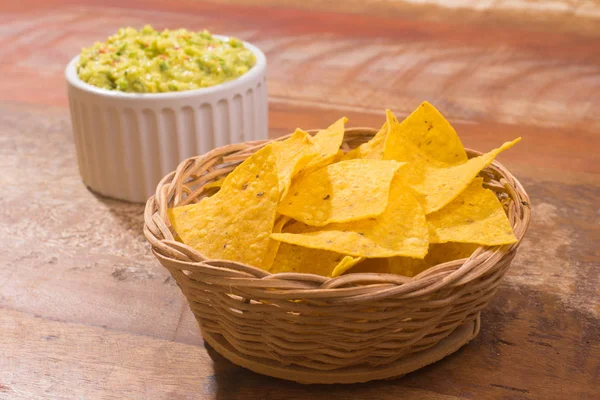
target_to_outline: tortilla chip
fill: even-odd
[[[399,275],[403,275],[408,277],[412,277],[417,275],[432,266],[424,260],[412,258],[404,257],[393,257],[388,259],[388,262],[391,273]]]
[[[478,157],[473,158],[465,163],[455,166],[445,167],[438,164],[431,165],[428,161],[418,156],[414,157],[415,146],[406,140],[401,138],[396,143],[395,151],[396,161],[408,161],[409,163],[398,171],[403,183],[415,191],[417,199],[421,202],[427,215],[439,210],[453,200],[466,188],[482,169],[490,165],[499,153],[510,148],[521,140],[519,138],[511,142],[506,142],[500,147]]]
[[[344,137],[346,118],[342,118],[313,137],[298,128],[286,141],[271,143],[247,159],[225,178],[208,183],[205,187],[212,195],[195,204],[168,210],[172,225],[181,241],[195,248],[206,257],[246,263],[273,272],[295,271],[333,277],[344,273],[361,272],[391,273],[412,277],[437,264],[468,257],[480,246],[492,246],[513,243],[517,240],[502,206],[493,192],[482,187],[482,178],[475,178],[500,152],[513,146],[520,138],[488,153],[468,160],[461,142],[453,128],[434,107],[425,102],[401,123],[388,109],[385,124],[370,141],[345,154],[340,149]]]
[[[275,258],[281,243],[282,242],[269,238],[269,244],[261,268],[268,271],[271,267]],[[290,218],[286,216],[279,216],[276,220],[273,229],[272,233],[280,233],[285,225],[290,221]]]
[[[279,177],[279,188],[282,198],[286,195],[292,180],[294,176],[312,160],[320,154],[320,148],[314,141],[310,134],[300,129],[297,129],[286,141],[275,142],[270,145],[273,147],[273,153],[276,159]]]
[[[342,156],[341,160],[362,159],[383,159],[384,148],[388,132],[388,123],[386,122],[374,137],[369,141],[361,145]]]
[[[333,270],[331,274],[331,277],[335,277],[339,276],[343,274],[350,269],[359,262],[365,258],[359,257],[357,257],[345,256],[338,264]]]
[[[289,244],[282,242],[269,272],[273,273],[288,272],[294,272],[307,273],[331,277],[339,276],[348,269],[361,260],[361,259],[329,251],[313,249]]]
[[[430,268],[439,264],[460,259],[469,258],[480,245],[468,243],[440,243],[430,244],[428,252],[423,260],[419,259],[404,257],[378,258],[370,259],[366,259],[347,270],[346,273],[387,273],[406,276],[413,277]]]
[[[336,163],[344,160],[345,153],[340,149],[334,157],[332,161],[332,163]]]
[[[364,260],[358,263],[346,272],[346,274],[353,273],[391,273],[388,262],[388,258],[365,258]]]
[[[271,144],[260,150],[247,159],[228,175],[218,193],[195,204],[169,209],[168,213],[173,227],[183,242],[197,250],[206,257],[213,259],[223,259],[245,263],[259,267],[262,265],[270,242],[269,237],[273,229],[277,204],[279,198],[277,164]]]
[[[476,178],[458,197],[438,211],[426,216],[429,229],[429,238],[431,243],[443,243],[450,242],[473,243],[491,246],[515,243],[517,241],[509,221],[501,204],[496,195],[490,190],[482,187],[483,178]]]
[[[429,251],[425,258],[425,261],[432,266],[433,266],[447,262],[470,257],[473,253],[480,245],[468,243],[457,243],[450,242],[446,243],[440,243],[430,244]]]
[[[400,184],[395,179],[392,183],[387,207],[380,216],[363,220],[343,223],[335,223],[322,227],[312,227],[299,222],[291,225],[284,229],[284,233],[272,234],[273,238],[280,241],[301,246],[317,249],[327,250],[359,257],[377,258],[381,257],[404,256],[416,258],[423,258],[427,252],[428,242],[428,235],[424,213],[418,201],[414,198],[409,189]]]
[[[348,119],[344,117],[341,118],[326,129],[319,131],[313,138],[314,142],[320,147],[320,153],[307,164],[303,173],[308,173],[332,163],[339,151],[344,137],[345,125]]]
[[[412,277],[432,266],[424,260],[406,257],[392,257],[390,258],[374,258],[366,259],[348,270],[347,273],[384,273],[400,275]]]
[[[413,277],[426,270],[436,265],[460,259],[469,258],[480,245],[468,243],[457,243],[449,242],[447,243],[438,243],[430,244],[428,252],[423,260],[405,257],[366,259],[357,264],[345,273],[388,273]]]
[[[405,162],[417,165],[422,169],[426,166],[447,167],[448,165],[435,160],[431,159],[425,154],[414,144],[407,138],[397,134],[393,140],[389,138],[386,141],[386,145],[383,156],[383,160],[394,160],[400,162]]]
[[[521,140],[521,137],[511,142],[506,142],[500,147],[478,157],[473,158],[462,164],[446,168],[426,167],[423,179],[419,184],[412,186],[417,192],[425,196],[425,203],[424,205],[425,213],[428,214],[439,210],[457,197],[470,184],[480,171],[492,163],[495,157],[500,153],[508,149]]]
[[[381,215],[385,211],[388,201],[390,190],[390,185],[395,173],[402,164],[395,161],[356,159],[341,162],[324,167],[309,175],[303,176],[293,183],[288,194],[281,202],[278,207],[278,212],[311,226],[324,226],[331,223],[353,221]]]
[[[387,122],[390,126],[385,146],[384,159],[395,159],[399,161],[393,154],[396,147],[396,141],[404,137],[410,142],[428,159],[448,165],[458,165],[464,163],[468,160],[465,150],[455,130],[436,108],[428,102],[424,102],[400,124],[390,110],[386,110]]]
[[[204,190],[206,190],[212,188],[218,188],[220,189],[222,185],[225,180],[225,178],[220,178],[216,180],[215,180],[204,185]]]

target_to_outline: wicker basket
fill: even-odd
[[[333,279],[309,274],[288,273],[272,274],[254,267],[224,260],[208,260],[193,249],[175,240],[167,215],[167,208],[192,203],[214,193],[214,189],[204,190],[203,185],[227,174],[244,159],[263,146],[266,142],[251,142],[218,148],[202,156],[187,159],[159,183],[156,193],[146,204],[144,232],[161,264],[168,269],[186,297],[202,331],[205,341],[232,362],[260,373],[304,383],[347,383],[389,378],[405,374],[438,360],[455,351],[478,334],[479,314],[492,297],[515,255],[530,220],[529,199],[521,184],[497,161],[480,173],[487,187],[495,191],[504,204],[519,242],[501,247],[480,247],[470,258],[437,265],[412,278],[387,274],[361,273],[344,275]],[[347,129],[343,147],[349,150],[369,140],[378,131],[368,128]],[[468,149],[469,158],[481,154]]]

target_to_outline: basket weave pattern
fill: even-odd
[[[519,243],[491,248],[482,246],[468,259],[453,261],[433,267],[413,278],[385,274],[363,273],[345,275],[333,279],[308,274],[290,273],[272,274],[254,267],[224,260],[210,260],[192,248],[176,241],[167,214],[168,207],[193,203],[214,193],[215,189],[203,189],[204,185],[227,174],[244,159],[263,146],[266,142],[250,142],[222,147],[201,156],[186,160],[160,182],[155,195],[146,203],[144,232],[160,262],[168,269],[186,297],[204,333],[218,337],[245,357],[282,366],[291,365],[313,371],[330,371],[359,366],[371,368],[388,364],[408,355],[428,349],[449,335],[462,324],[476,322],[474,336],[478,331],[479,314],[493,296],[503,276],[509,267],[528,225],[530,216],[529,199],[521,185],[506,169],[496,162],[480,173],[486,186],[496,193],[504,205]],[[346,129],[343,148],[347,150],[371,139],[377,131],[369,128]],[[469,157],[478,156],[477,152],[468,150]]]

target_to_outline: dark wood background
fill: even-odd
[[[596,2],[559,0],[548,2],[529,0],[479,2],[451,1],[350,0],[346,2],[243,0],[206,3],[192,0],[20,1],[0,3],[0,383],[0,399],[331,399],[600,399],[600,77],[600,5]],[[157,27],[183,27],[236,35],[261,47],[268,56],[271,136],[275,137],[299,128],[321,128],[345,114],[351,126],[381,126],[386,107],[403,116],[427,99],[449,117],[468,147],[485,150],[521,135],[524,141],[499,159],[521,179],[532,197],[533,217],[531,228],[497,296],[483,314],[482,329],[477,339],[447,359],[398,380],[346,386],[305,386],[260,376],[237,367],[206,349],[187,304],[169,275],[153,258],[141,233],[143,207],[98,197],[85,189],[78,176],[63,76],[64,66],[81,48],[114,32],[119,27],[149,23]]]

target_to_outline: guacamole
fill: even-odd
[[[255,55],[238,39],[230,38],[225,41],[214,37],[207,31],[191,32],[184,29],[156,31],[148,25],[138,31],[132,28],[123,28],[103,43],[96,43],[90,47],[82,50],[77,67],[78,75],[81,80],[99,88],[128,92],[148,93],[182,91],[213,86],[236,78],[248,72],[256,63]]]

